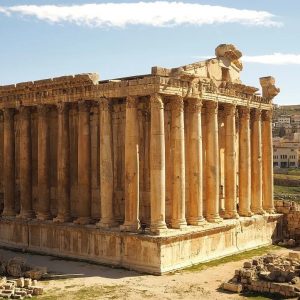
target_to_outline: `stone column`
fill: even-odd
[[[187,220],[189,225],[202,225],[204,221],[203,214],[203,182],[202,177],[203,173],[203,169],[202,138],[202,132],[201,115],[202,103],[201,99],[189,99],[187,108],[188,112],[189,124],[189,132],[188,140],[187,157],[189,161],[189,215]]]
[[[240,107],[239,110],[239,171],[239,214],[242,216],[251,216],[252,214],[250,209],[251,201],[251,161],[250,157],[251,153],[250,148],[250,125],[249,121],[250,117],[250,109],[247,107]]]
[[[222,220],[219,215],[219,191],[220,187],[219,168],[219,157],[218,134],[218,103],[211,101],[206,101],[206,126],[207,130],[206,143],[206,169],[207,173],[206,178],[206,197],[207,201],[206,214],[207,221],[212,222],[219,222]]]
[[[57,104],[58,119],[57,158],[57,206],[58,212],[57,217],[52,221],[57,222],[67,222],[71,220],[70,211],[70,147],[69,124],[69,104],[63,102]]]
[[[171,150],[173,153],[172,157],[173,159],[172,190],[172,217],[171,224],[172,228],[183,228],[187,225],[185,217],[185,159],[184,136],[184,113],[183,111],[184,107],[183,98],[178,96],[172,99],[171,106]]]
[[[138,115],[137,111],[138,101],[138,97],[128,96],[126,100],[126,109],[125,142],[125,219],[124,223],[121,227],[121,230],[128,231],[136,231],[140,228],[139,213],[139,148],[138,141],[139,137],[138,124]]]
[[[262,149],[261,126],[261,112],[258,108],[251,111],[251,211],[256,214],[264,214],[262,207]]]
[[[113,199],[114,185],[113,162],[112,135],[112,124],[111,107],[109,99],[105,98],[101,98],[99,102],[99,120],[100,138],[99,142],[100,158],[100,191],[101,213],[101,217],[100,222],[96,225],[102,228],[109,228],[113,227],[117,225],[117,223],[114,219],[113,210]]]
[[[77,219],[73,222],[76,224],[85,225],[91,223],[91,147],[90,124],[90,102],[86,101],[79,101],[78,104],[78,192],[77,215]]]
[[[271,213],[275,212],[274,206],[273,193],[273,158],[272,135],[272,111],[263,111],[262,120],[262,137],[263,141],[262,148],[263,173],[263,208],[266,212]]]
[[[44,105],[40,104],[42,105],[38,105],[38,194],[37,217],[38,220],[46,220],[50,219],[51,215],[50,210],[50,171],[49,160],[50,156],[49,133],[49,125],[48,114],[50,110],[49,106]]]
[[[3,154],[4,158],[4,163],[3,167],[4,167],[3,173],[4,181],[4,207],[3,211],[2,216],[9,217],[15,216],[15,155],[15,143],[14,120],[14,114],[15,112],[13,108],[3,108],[4,116],[4,150]]]
[[[238,218],[237,207],[237,181],[236,174],[237,164],[236,141],[236,109],[235,105],[227,104],[224,106],[225,116],[225,213],[224,218],[229,219],[234,218]]]
[[[21,106],[19,110],[20,124],[20,213],[18,217],[25,219],[31,219],[34,215],[32,204],[32,150],[31,127],[31,107]]]
[[[151,125],[150,148],[150,194],[151,216],[151,223],[150,228],[151,232],[159,234],[161,231],[167,229],[165,221],[165,195],[166,191],[165,178],[165,143],[164,120],[164,105],[163,100],[161,96],[157,94],[151,96],[150,100],[151,110]]]

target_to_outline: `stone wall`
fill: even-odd
[[[293,239],[297,242],[300,242],[300,204],[297,203],[293,201],[281,200],[275,200],[275,206],[278,213],[282,213],[283,215],[282,225],[283,237],[285,239]]]

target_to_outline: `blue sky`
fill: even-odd
[[[256,0],[192,1],[164,1],[169,3],[158,3],[154,1],[145,1],[137,6],[137,1],[75,1],[58,1],[50,0],[28,1],[0,0],[0,34],[1,38],[0,57],[0,85],[85,72],[98,72],[101,79],[149,73],[152,66],[174,67],[194,62],[206,56],[214,56],[214,48],[221,43],[233,43],[243,52],[245,62],[241,77],[244,83],[259,87],[259,77],[271,75],[275,77],[277,86],[281,88],[281,92],[274,102],[280,104],[300,104],[299,84],[300,74],[300,0]],[[100,4],[115,3],[113,7]],[[93,6],[85,6],[92,3],[97,4]],[[124,5],[131,2],[132,6]]]

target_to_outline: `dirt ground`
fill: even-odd
[[[244,260],[236,261],[232,261],[202,270],[185,270],[162,276],[156,276],[140,274],[136,272],[127,270],[107,267],[83,262],[63,260],[48,256],[25,254],[0,249],[0,257],[7,259],[11,257],[20,256],[25,257],[28,263],[33,265],[46,266],[50,274],[50,278],[39,282],[45,289],[45,294],[36,299],[47,300],[62,299],[66,300],[70,299],[74,300],[81,299],[87,300],[92,299],[173,299],[246,299],[245,297],[235,294],[230,294],[222,292],[219,288],[221,283],[230,279],[234,275],[234,270],[241,267]],[[287,254],[290,250],[283,248],[268,251],[279,254]],[[257,299],[268,299],[266,298],[254,298]]]

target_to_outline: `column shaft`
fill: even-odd
[[[32,207],[32,150],[31,127],[31,107],[21,106],[19,112],[20,110],[20,213],[19,218],[29,219],[34,215]]]
[[[173,160],[172,191],[172,217],[171,224],[172,228],[181,228],[186,227],[187,223],[185,217],[185,158],[184,135],[184,125],[183,100],[181,97],[177,97],[172,99],[171,108],[171,147],[173,154],[172,156]]]
[[[4,111],[4,151],[3,155],[5,159],[4,160],[4,203],[3,216],[8,217],[15,216],[15,144],[14,121],[14,108],[5,108]]]
[[[207,221],[212,222],[219,222],[222,220],[219,215],[219,191],[220,187],[219,166],[219,157],[218,134],[218,103],[211,101],[206,101],[206,124],[207,128],[206,147],[206,168],[207,172],[206,181],[206,190],[207,208],[206,206]]]
[[[124,223],[121,227],[122,230],[127,231],[134,231],[138,230],[140,226],[139,215],[139,146],[138,142],[139,137],[138,124],[138,113],[137,115],[138,97],[128,96],[126,100],[126,114],[125,137],[125,219]]]
[[[225,110],[225,213],[224,218],[230,219],[231,218],[238,218],[237,209],[237,188],[236,190],[237,182],[237,165],[236,140],[236,109],[235,105],[228,104],[224,106]]]
[[[203,167],[202,140],[202,132],[201,115],[202,101],[199,99],[189,99],[187,108],[189,121],[188,140],[187,157],[189,160],[189,207],[188,224],[193,225],[199,225],[203,224],[204,220],[203,215],[203,182],[202,178],[203,172]]]
[[[262,125],[263,149],[262,147],[263,169],[263,209],[269,213],[274,213],[275,211],[274,207],[273,192],[274,187],[273,186],[273,158],[272,135],[272,111],[263,111]]]
[[[50,219],[50,169],[49,162],[50,156],[49,133],[49,125],[48,114],[50,110],[49,106],[43,105],[39,105],[38,108],[38,196],[37,215],[37,219],[42,220],[46,220]]]
[[[56,222],[66,222],[70,221],[70,148],[69,125],[69,110],[68,103],[57,103],[58,119],[58,134],[57,157],[57,202],[58,212],[57,217],[53,220]]]
[[[264,212],[262,208],[262,149],[261,126],[261,112],[258,108],[251,111],[251,211],[256,214],[263,214]]]
[[[100,157],[100,190],[101,212],[101,220],[97,225],[102,228],[109,228],[117,225],[117,223],[114,219],[113,208],[114,176],[113,169],[113,160],[112,137],[112,124],[111,107],[109,99],[105,98],[101,98],[99,104],[99,117],[100,139],[99,143]]]
[[[249,121],[250,117],[250,109],[247,107],[240,107],[239,112],[240,121],[239,124],[239,214],[242,216],[251,216],[250,203],[251,205],[251,161],[250,157],[251,153],[250,148],[250,125]]]
[[[77,218],[74,223],[82,225],[89,224],[91,221],[91,148],[90,125],[90,103],[86,101],[80,101],[78,104],[78,193],[77,214]]]
[[[151,222],[150,228],[152,232],[157,233],[161,231],[166,229],[165,216],[165,169],[165,143],[164,120],[164,105],[163,100],[161,96],[157,94],[151,96],[150,100],[151,110],[151,125],[150,148],[150,188]]]

